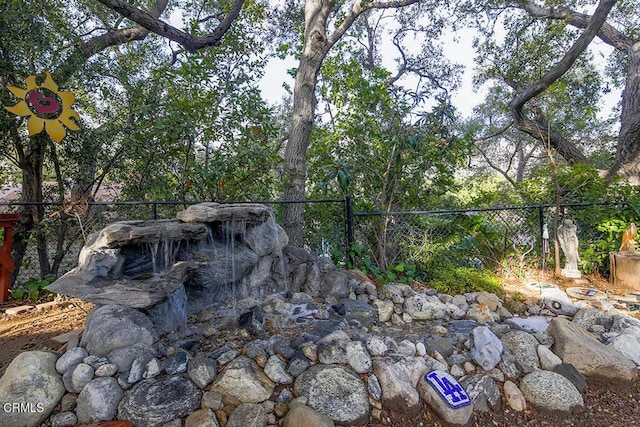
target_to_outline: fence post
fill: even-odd
[[[542,205],[538,205],[539,227],[539,232],[541,248],[540,254],[541,267],[543,274],[546,274],[546,251],[544,233],[544,211]]]
[[[346,196],[345,199],[346,227],[346,245],[347,243],[346,251],[348,262],[353,266],[353,259],[351,250],[355,240],[354,235],[354,217],[352,203],[350,196]]]
[[[154,201],[152,204],[152,216],[153,220],[157,220],[157,205]]]

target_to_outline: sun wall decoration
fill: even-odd
[[[70,107],[76,98],[72,92],[60,91],[49,72],[44,71],[45,78],[42,84],[38,84],[36,75],[30,75],[25,79],[26,89],[13,86],[6,86],[20,101],[16,105],[3,107],[8,111],[18,116],[29,116],[27,127],[30,136],[40,133],[44,130],[55,142],[60,143],[66,135],[66,129],[75,131],[80,129],[72,118],[80,119],[79,114]]]

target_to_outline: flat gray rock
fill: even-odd
[[[250,221],[263,222],[270,218],[272,214],[272,210],[261,204],[244,203],[232,204],[221,204],[213,202],[205,202],[187,207],[184,211],[178,212],[177,217],[180,221],[187,223],[206,223],[234,221]]]
[[[152,427],[180,418],[184,417],[200,408],[201,391],[192,381],[184,376],[162,376],[144,380],[137,384],[130,390],[126,392],[118,407],[118,419],[131,421],[138,427]]]

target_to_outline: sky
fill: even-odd
[[[294,80],[286,71],[292,68],[296,68],[298,64],[296,60],[292,58],[288,58],[284,60],[277,58],[272,58],[269,62],[266,68],[264,77],[259,81],[259,86],[266,100],[272,104],[278,103],[287,92],[283,87],[284,82],[293,88]],[[453,97],[454,104],[464,117],[471,115],[473,108],[483,101],[484,91],[475,92],[472,83],[472,73],[468,71],[464,74],[461,87]],[[461,37],[457,35],[457,42],[452,38],[445,44],[444,48],[445,56],[454,62],[463,64],[467,70],[472,70],[474,65],[473,62],[474,52],[472,46],[473,39],[470,32],[469,35]]]

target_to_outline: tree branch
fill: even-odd
[[[473,141],[474,143],[479,142],[485,141],[491,139],[492,139],[505,133],[514,123],[515,122],[511,121],[510,122],[492,134],[474,139]]]
[[[565,7],[561,7],[554,9],[547,9],[525,1],[517,6],[526,11],[531,16],[538,19],[568,20],[569,24],[577,28],[585,29],[590,23],[592,16],[575,11]],[[602,41],[618,50],[626,50],[633,44],[633,40],[620,32],[614,27],[605,21],[597,33],[597,35]]]
[[[512,110],[521,110],[525,103],[541,93],[567,72],[576,60],[588,46],[596,35],[606,20],[609,12],[615,4],[617,0],[601,0],[595,12],[586,29],[565,54],[561,60],[539,80],[526,88],[520,93],[516,97],[511,103]]]
[[[552,128],[539,108],[533,108],[534,119],[530,118],[523,112],[525,104],[545,90],[566,73],[599,32],[606,20],[608,14],[615,4],[617,0],[601,0],[585,30],[555,66],[550,69],[540,80],[522,89],[516,82],[508,82],[518,93],[509,105],[516,127],[520,130],[527,133],[535,139],[549,143],[562,156],[570,162],[586,162],[586,156],[579,151],[576,146]]]
[[[149,31],[157,34],[182,45],[191,53],[203,48],[220,45],[222,37],[230,28],[232,23],[239,15],[245,0],[235,0],[232,8],[228,14],[212,32],[204,36],[195,37],[159,19],[159,15],[155,16],[153,11],[147,12],[142,11],[124,0],[97,0],[104,5]]]
[[[362,13],[367,10],[378,9],[402,8],[419,2],[421,0],[411,0],[379,1],[366,2],[359,0],[355,0],[351,10],[345,17],[341,24],[336,29],[327,39],[327,51],[340,39]]]

